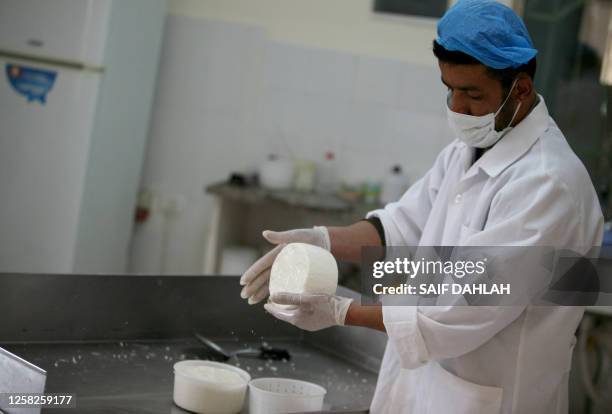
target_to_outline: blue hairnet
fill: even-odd
[[[496,69],[515,68],[527,63],[538,53],[523,22],[512,9],[494,0],[460,0],[457,4],[450,8],[438,23],[438,43],[449,51],[459,51],[471,56],[490,68]]]

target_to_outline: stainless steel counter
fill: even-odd
[[[322,385],[328,390],[324,408],[336,412],[367,412],[375,387],[377,364],[384,343],[378,335],[359,328],[335,328],[312,334],[301,332],[267,315],[260,306],[247,306],[239,297],[237,278],[200,277],[88,276],[0,275],[0,290],[20,294],[0,304],[0,312],[10,315],[9,321],[0,325],[0,346],[48,371],[46,393],[76,393],[77,413],[93,414],[114,413],[184,413],[172,403],[173,377],[173,364],[182,359],[214,359],[201,344],[190,335],[190,329],[195,329],[214,339],[229,351],[261,345],[262,340],[272,347],[288,349],[292,357],[290,361],[269,361],[247,358],[233,358],[228,362],[249,371],[252,377],[277,376],[306,380]],[[65,409],[46,409],[43,413],[66,413]]]
[[[129,342],[74,344],[40,344],[10,345],[5,348],[47,370],[47,393],[76,393],[77,412],[87,414],[120,413],[184,413],[172,403],[173,377],[173,364],[183,359],[205,359],[209,356],[197,341],[188,339],[157,342]],[[273,346],[288,349],[292,357],[289,361],[267,361],[249,358],[232,358],[229,363],[247,370],[253,378],[276,376],[306,380],[322,385],[328,390],[325,401],[326,409],[366,411],[374,391],[376,374],[297,341],[272,343]],[[229,350],[256,345],[258,342],[220,341],[221,345]],[[66,413],[65,409],[46,409],[44,413]]]

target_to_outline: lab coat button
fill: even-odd
[[[462,201],[462,194],[458,194],[455,198],[455,203],[458,204]]]

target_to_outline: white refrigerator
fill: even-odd
[[[73,272],[120,273],[125,269],[133,212],[146,138],[166,8],[164,0],[0,0],[0,272],[69,273]]]

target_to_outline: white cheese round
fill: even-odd
[[[335,294],[338,282],[338,267],[335,259],[329,251],[319,247],[303,243],[293,243],[287,245],[276,258],[271,270],[269,289],[271,294],[282,292],[305,294]]]

